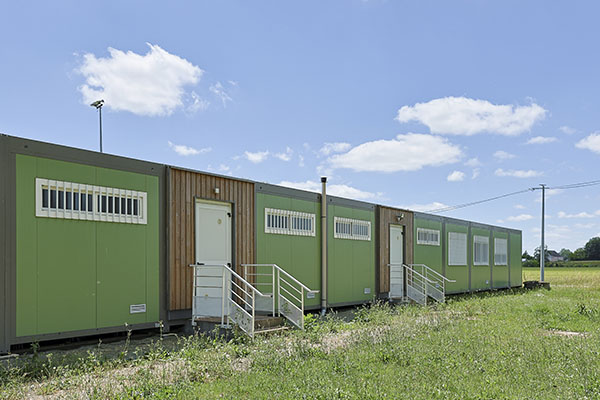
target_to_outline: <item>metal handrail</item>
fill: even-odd
[[[428,296],[438,301],[443,302],[445,298],[446,282],[456,282],[455,280],[451,280],[424,264],[417,264],[392,263],[387,264],[390,269],[390,276],[393,268],[401,267],[407,274],[407,279],[406,284],[419,293],[424,297],[424,304]],[[412,299],[414,300],[420,303],[419,299]],[[420,272],[416,270],[420,268]]]
[[[319,293],[319,291],[310,289],[287,272],[276,264],[241,264],[241,266],[246,267],[273,267],[281,272],[292,280],[301,287],[308,292]]]
[[[281,309],[282,301],[287,303],[303,315],[305,299],[304,291],[308,293],[320,293],[316,290],[312,290],[276,264],[241,264],[244,269],[244,275],[251,277],[266,276],[271,276],[271,282],[255,282],[251,285],[272,286],[273,296],[272,309],[273,315],[276,315],[275,299],[277,299],[277,315],[283,315],[303,330],[303,320],[295,321]],[[271,268],[271,274],[260,273],[256,270],[249,272],[247,267],[266,267]]]
[[[409,266],[418,266],[425,267],[428,272],[432,272],[434,274],[438,276],[444,280],[448,282],[452,282],[452,283],[456,282],[456,280],[452,280],[448,278],[436,271],[424,264],[409,264]]]
[[[194,297],[196,294],[196,288],[202,287],[221,288],[222,305],[221,310],[221,324],[225,326],[225,317],[227,317],[227,325],[229,325],[229,318],[233,319],[229,311],[226,314],[225,307],[226,297],[227,297],[228,304],[234,307],[250,318],[250,325],[247,332],[250,336],[254,336],[255,315],[256,307],[256,296],[273,298],[273,294],[265,294],[255,287],[243,277],[236,272],[227,264],[209,264],[198,263],[188,265],[191,267],[219,267],[230,274],[230,284],[228,290],[224,272],[222,275],[222,284],[220,287],[210,285],[204,286],[196,284],[196,278],[207,277],[214,277],[209,275],[196,274],[201,268],[195,268],[194,273]],[[226,290],[228,291],[227,296],[226,295]],[[246,311],[245,307],[249,308]]]
[[[405,268],[410,268],[412,272],[416,274],[424,279],[430,283],[434,284],[436,282],[429,279],[426,276],[411,268],[409,267],[413,265],[419,265],[417,264],[413,264],[409,265],[405,264],[392,263],[387,265],[391,268],[393,266],[397,266],[399,265]]]

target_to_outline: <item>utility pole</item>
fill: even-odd
[[[541,237],[540,260],[540,281],[544,283],[544,275],[545,253],[545,213],[545,194],[546,184],[540,184],[542,192],[542,204],[541,227]]]
[[[99,112],[99,123],[100,143],[100,150],[101,154],[103,152],[102,137],[102,116],[101,111],[104,104],[104,100],[99,100],[90,104],[90,106],[95,107]]]

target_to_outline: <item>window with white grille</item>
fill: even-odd
[[[36,178],[36,217],[88,220],[120,223],[141,224],[147,224],[147,193],[138,191],[53,180],[40,178]]]
[[[305,236],[315,236],[315,214],[300,212],[296,211],[265,208],[265,233],[282,234]]]
[[[474,265],[489,265],[489,237],[485,236],[474,236],[473,241]]]
[[[494,261],[495,265],[507,265],[508,250],[507,247],[507,239],[495,238],[494,241]]]
[[[431,245],[440,246],[440,231],[438,230],[429,229],[421,228],[417,228],[417,244],[426,245]]]
[[[453,232],[448,232],[448,265],[467,265],[467,234],[463,233]]]
[[[371,221],[366,221],[340,217],[334,217],[334,238],[343,239],[365,240],[370,242],[371,238]]]

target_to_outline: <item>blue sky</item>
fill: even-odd
[[[600,145],[600,88],[598,43],[600,4],[592,1],[568,2],[528,1],[345,1],[275,1],[113,2],[6,2],[0,15],[0,133],[98,150],[98,117],[90,102],[103,97],[104,151],[109,153],[307,189],[317,188],[320,175],[329,176],[331,193],[373,202],[425,210],[483,199],[547,183],[549,187],[599,179]],[[550,191],[547,201],[547,242],[552,249],[581,247],[591,237],[600,235],[600,185],[572,190]],[[539,190],[443,214],[449,216],[522,229],[525,248],[531,252],[539,243],[540,207]]]

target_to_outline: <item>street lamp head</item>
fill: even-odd
[[[102,99],[101,100],[97,100],[89,105],[98,109],[102,107],[104,103],[104,100]]]

